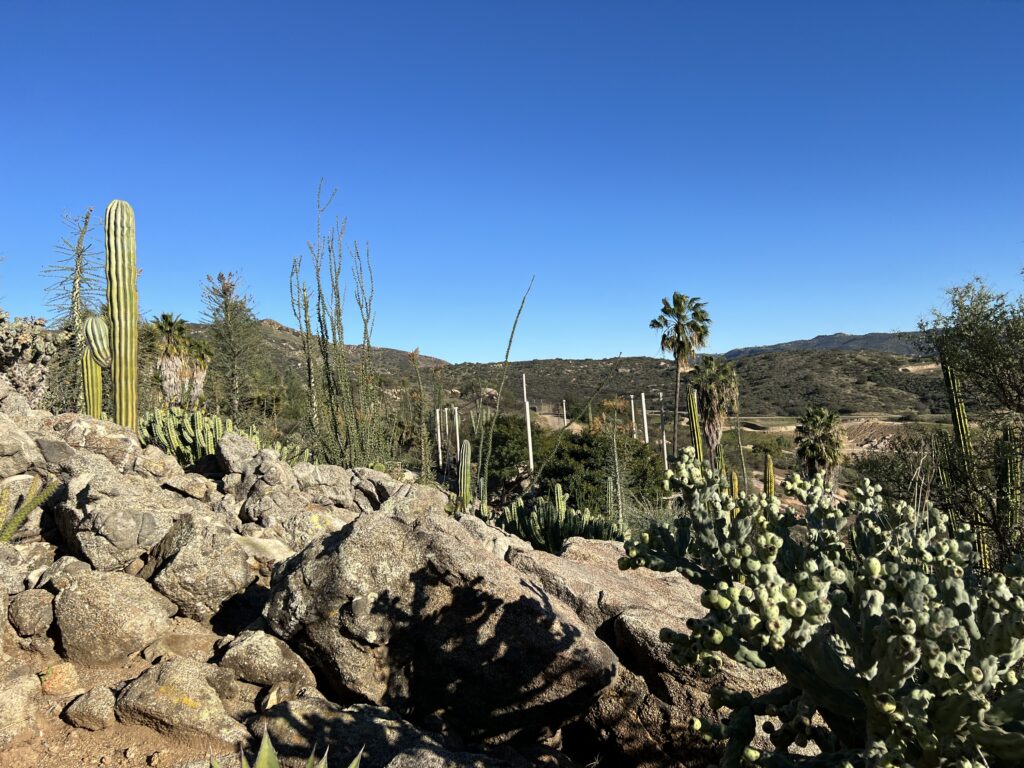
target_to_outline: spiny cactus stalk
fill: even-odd
[[[568,505],[568,495],[563,492],[560,484],[555,484],[553,502],[543,497],[518,498],[507,508],[498,513],[494,522],[505,530],[531,542],[535,547],[549,552],[560,553],[566,540],[574,536],[592,539],[614,540],[621,536],[621,528],[617,522],[606,516],[592,514],[588,509],[576,510]]]
[[[956,446],[958,450],[959,468],[963,475],[962,481],[972,488],[976,475],[969,421],[967,417],[965,403],[958,374],[942,360],[940,364],[949,401],[953,423],[953,429]],[[986,569],[991,567],[991,546],[984,522],[984,515],[981,510],[985,502],[979,499],[972,499],[972,509],[966,510],[966,519],[973,525],[976,538],[976,544],[981,560],[982,567]]]
[[[764,462],[764,493],[768,496],[775,496],[775,473],[773,459],[771,454],[766,452]]]
[[[279,757],[268,734],[265,730],[260,745],[254,764],[250,765],[243,752],[240,755],[241,768],[280,768]],[[305,762],[305,768],[328,768],[328,750],[318,759],[314,751]],[[349,763],[348,768],[359,768],[364,750],[360,750],[359,754]],[[216,759],[211,756],[210,763],[210,768],[220,768]]]
[[[688,414],[690,426],[690,431],[691,443],[694,449],[696,457],[698,463],[704,463],[704,451],[702,434],[701,433],[696,390],[692,387],[688,387]]]
[[[458,493],[457,506],[459,513],[465,513],[471,509],[473,502],[472,467],[472,450],[470,440],[462,440],[461,449],[459,455]]]
[[[671,526],[658,526],[628,543],[621,567],[676,571],[705,588],[701,601],[708,615],[688,621],[688,633],[661,631],[675,660],[711,675],[720,669],[722,655],[753,668],[775,667],[787,680],[783,685],[760,695],[718,687],[710,695],[711,708],[732,710],[724,722],[696,719],[692,727],[709,741],[726,740],[721,768],[797,766],[1009,768],[1024,763],[1024,684],[1017,675],[1024,655],[1024,561],[1003,573],[982,571],[970,528],[933,506],[919,510],[883,499],[880,488],[866,480],[846,502],[839,502],[821,478],[787,480],[786,490],[806,507],[800,515],[771,496],[745,494],[738,500],[722,492],[722,477],[695,462],[691,451],[671,472],[668,483],[680,496],[680,514]],[[751,746],[758,716],[771,716],[780,724],[764,726],[773,747],[762,751]],[[808,757],[802,747],[812,743],[819,755]]]
[[[105,218],[105,229],[107,300],[111,334],[111,373],[114,422],[137,430],[138,326],[138,304],[136,254],[135,219],[131,206],[126,201],[114,200],[107,206]]]
[[[8,485],[0,489],[0,520],[4,521],[0,529],[0,543],[9,542],[25,522],[33,511],[48,501],[56,492],[61,485],[57,482],[52,482],[43,487],[39,478],[34,478],[27,493],[19,506],[17,506],[8,514],[8,508],[10,501],[10,493]]]
[[[730,477],[730,492],[733,497],[738,498],[740,493],[739,486],[739,479],[737,473],[734,471],[732,471]]]

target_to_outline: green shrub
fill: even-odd
[[[702,587],[707,616],[689,621],[689,634],[662,632],[679,664],[696,664],[704,674],[719,669],[722,654],[754,668],[777,668],[787,682],[761,696],[715,688],[711,706],[733,710],[724,722],[694,721],[693,727],[710,740],[726,740],[722,766],[948,766],[1008,768],[1024,761],[1024,688],[1016,672],[1024,652],[1024,573],[1020,561],[1003,573],[979,571],[971,531],[934,506],[917,511],[904,503],[885,500],[878,486],[865,482],[846,502],[838,503],[821,479],[788,481],[787,491],[807,506],[801,517],[770,496],[726,494],[722,478],[695,465],[690,454],[668,475],[667,486],[681,494],[681,511],[672,526],[657,528],[627,544],[622,566],[679,571]],[[762,752],[750,746],[759,716],[774,715],[782,725],[766,728],[774,749]],[[813,743],[822,754],[810,758],[791,749]]]

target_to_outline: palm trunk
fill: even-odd
[[[673,456],[677,459],[679,455],[678,448],[678,437],[679,415],[681,384],[681,368],[677,365],[675,388],[674,415],[673,432]]]

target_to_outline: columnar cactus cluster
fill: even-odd
[[[617,539],[622,535],[619,524],[608,516],[591,513],[589,509],[577,510],[568,505],[568,495],[564,493],[560,484],[555,484],[553,501],[542,497],[518,498],[508,507],[496,514],[494,522],[505,530],[531,542],[536,547],[550,552],[559,553],[567,539],[576,536],[592,539]]]
[[[982,571],[970,528],[932,507],[918,511],[901,502],[890,504],[870,481],[859,487],[848,502],[838,503],[822,479],[787,481],[785,490],[807,507],[800,516],[769,494],[724,493],[722,478],[696,462],[692,451],[669,474],[667,485],[680,494],[682,510],[672,527],[660,527],[627,544],[622,566],[678,571],[705,588],[702,600],[708,615],[689,621],[689,635],[663,631],[676,660],[710,674],[718,669],[722,654],[754,668],[774,667],[786,677],[786,684],[761,696],[716,689],[711,705],[733,710],[724,722],[695,721],[692,726],[707,738],[727,741],[721,766],[953,766],[975,768],[1024,764],[1024,687],[1017,673],[1024,654],[1024,570],[1018,565],[1003,573]],[[758,716],[772,716],[779,725],[766,724],[773,751],[752,748]],[[791,750],[811,743],[822,753],[812,758]]]
[[[282,459],[290,464],[311,460],[310,450],[291,445],[284,445],[278,442],[263,447],[259,432],[253,427],[246,431],[236,429],[231,419],[207,413],[201,410],[192,411],[174,407],[144,414],[140,421],[139,436],[143,445],[153,443],[172,455],[185,467],[193,466],[205,458],[214,455],[217,441],[227,432],[238,432],[254,442],[258,448],[268,447],[278,452]]]

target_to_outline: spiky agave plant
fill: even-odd
[[[264,731],[259,750],[254,764],[250,765],[243,752],[240,754],[241,768],[280,768],[279,758],[268,734]],[[327,760],[328,750],[317,760],[314,748],[314,753],[310,755],[305,764],[305,768],[327,768],[328,764]],[[360,751],[347,768],[359,768],[364,750]],[[211,768],[220,768],[216,759],[211,756]]]

